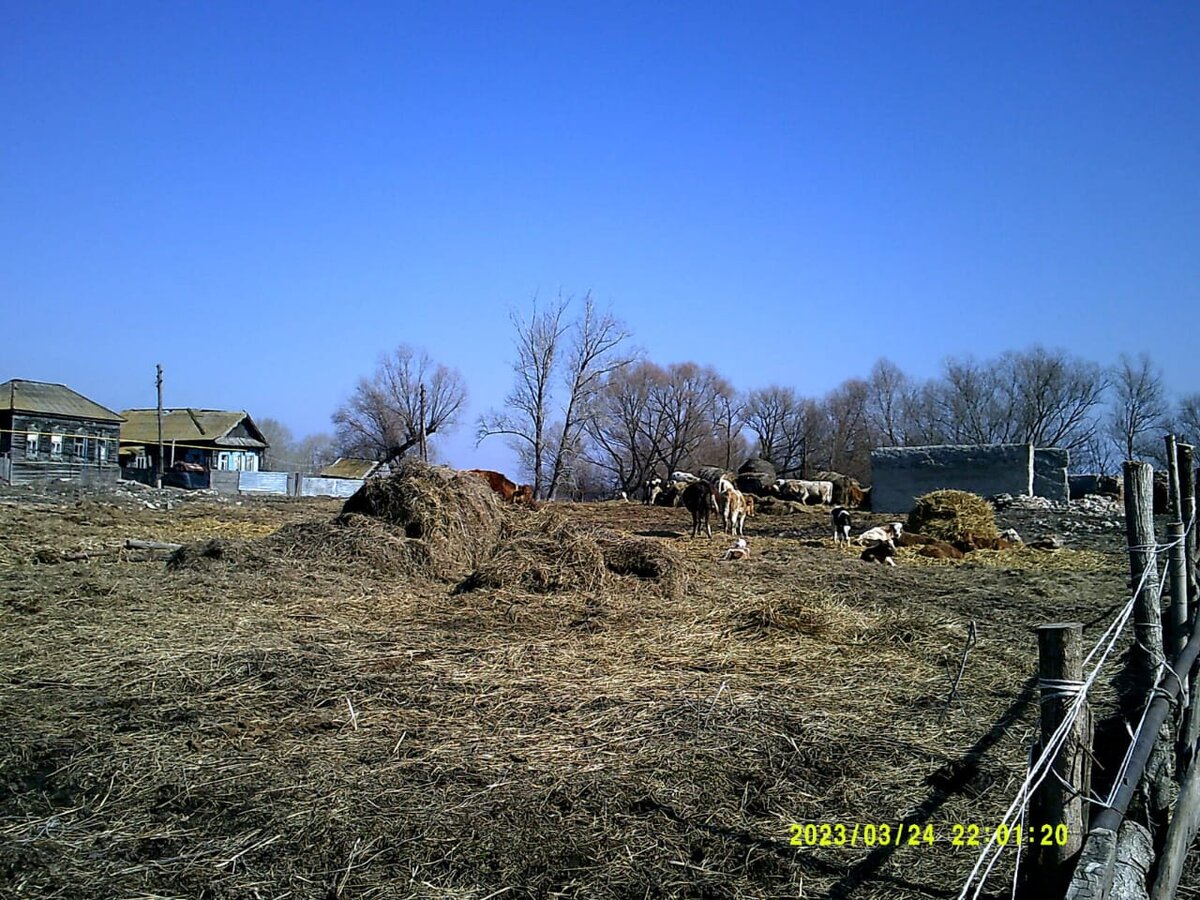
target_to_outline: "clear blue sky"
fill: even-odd
[[[989,355],[1043,341],[1109,364],[1122,351],[1150,350],[1175,391],[1200,390],[1194,351],[1200,283],[1200,7],[1193,3],[769,3],[48,3],[0,1],[0,376],[62,381],[112,408],[153,405],[153,364],[167,367],[167,404],[246,409],[283,420],[299,434],[329,429],[329,414],[386,347],[409,341],[463,372],[473,396],[467,423],[445,450],[454,463],[513,468],[498,438],[473,451],[473,418],[506,394],[512,349],[506,310],[539,294],[592,292],[627,320],[654,360],[710,362],[740,388],[782,383],[819,395],[886,354],[915,376],[933,375],[946,354]],[[1186,329],[1167,319],[1186,308]]]

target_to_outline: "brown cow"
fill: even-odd
[[[476,475],[484,479],[492,490],[498,494],[504,502],[513,502],[518,490],[518,486],[501,473],[488,470],[464,470],[464,474]],[[530,489],[530,498],[532,493]]]

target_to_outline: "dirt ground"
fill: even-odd
[[[360,563],[266,565],[253,560],[173,572],[160,554],[121,550],[126,538],[181,542],[266,536],[284,524],[332,518],[338,501],[146,502],[12,490],[0,496],[0,895],[19,897],[341,898],[444,897],[916,898],[956,896],[979,850],[951,846],[953,824],[996,824],[1022,779],[1036,715],[1034,625],[1057,621],[1082,621],[1090,644],[1126,596],[1127,574],[1120,530],[1070,530],[1054,511],[1002,511],[997,520],[1027,536],[1066,531],[1066,550],[975,553],[962,562],[925,560],[904,549],[896,569],[866,564],[831,543],[824,509],[748,520],[749,560],[717,563],[729,537],[690,539],[686,511],[614,502],[563,507],[567,517],[668,542],[685,555],[689,577],[681,599],[632,578],[611,578],[594,593],[528,593],[488,588],[461,593],[449,582],[384,577]],[[791,846],[789,823],[933,825],[935,842],[913,847]],[[1014,854],[1005,853],[983,896],[1006,897]],[[978,631],[956,699],[948,700],[973,620]],[[862,513],[854,524],[864,528],[893,518]]]

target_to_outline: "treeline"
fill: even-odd
[[[936,378],[915,379],[885,358],[875,362],[866,378],[851,378],[822,396],[807,395],[791,385],[738,389],[712,367],[689,362],[659,365],[633,346],[630,330],[609,311],[599,309],[589,294],[576,303],[566,296],[511,317],[516,349],[512,388],[501,409],[485,412],[475,423],[477,441],[501,437],[518,453],[521,479],[534,485],[538,498],[636,490],[649,476],[711,464],[733,469],[751,454],[770,459],[782,475],[802,477],[815,470],[833,470],[868,480],[870,451],[875,447],[956,443],[1032,442],[1038,446],[1070,449],[1075,470],[1110,472],[1125,458],[1158,458],[1164,431],[1171,430],[1193,442],[1200,438],[1200,393],[1170,403],[1161,373],[1146,354],[1106,366],[1040,345],[991,358],[947,357]],[[404,345],[384,358],[373,376],[361,379],[348,400],[333,416],[339,453],[387,459],[410,452],[419,442],[422,421],[429,441],[459,425],[468,394],[461,374]]]

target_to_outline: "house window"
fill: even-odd
[[[61,458],[63,451],[63,434],[54,433],[50,435],[50,454],[51,458]]]
[[[26,456],[29,458],[37,458],[39,451],[39,433],[35,432],[29,432],[26,436]]]
[[[255,454],[247,454],[246,465],[246,470],[249,471],[254,472],[258,471],[258,456]]]
[[[97,441],[97,460],[101,465],[107,462],[107,441],[102,439]]]
[[[86,438],[79,436],[75,436],[72,442],[72,453],[75,458],[86,459],[87,451]]]
[[[221,471],[230,471],[230,454],[227,452],[220,452],[218,455],[218,463],[217,468]]]

